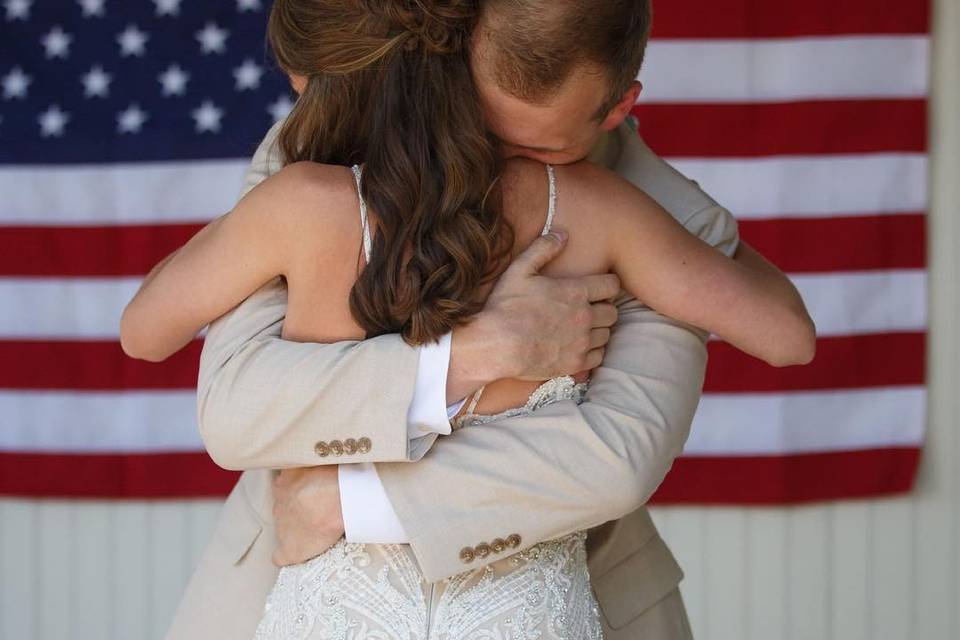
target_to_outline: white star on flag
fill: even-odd
[[[104,6],[105,0],[79,0],[79,3],[83,11],[83,17],[89,17],[93,16],[102,17],[104,14]]]
[[[69,114],[62,111],[58,105],[52,105],[44,112],[39,116],[38,121],[41,127],[41,135],[44,137],[58,137],[62,135],[67,122],[70,118]]]
[[[172,15],[174,16],[179,15],[180,7],[180,0],[153,0],[156,7],[155,13],[157,16]]]
[[[267,109],[274,121],[276,122],[284,118],[289,114],[295,104],[288,95],[282,95],[274,102],[269,105]]]
[[[202,30],[196,32],[195,36],[201,45],[202,52],[205,54],[214,53],[223,53],[225,50],[225,41],[230,32],[219,27],[212,22],[208,22]]]
[[[184,94],[186,85],[189,79],[189,74],[185,73],[178,65],[174,64],[168,67],[158,78],[162,85],[162,92],[165,97]]]
[[[42,43],[45,49],[46,58],[65,58],[69,56],[69,47],[72,40],[72,36],[64,31],[59,25],[55,25],[42,39]]]
[[[254,11],[259,11],[262,7],[260,0],[237,0],[237,9],[239,12]]]
[[[118,125],[117,130],[119,134],[130,133],[138,133],[142,127],[143,123],[147,120],[148,114],[140,109],[139,105],[135,103],[117,115],[117,119]]]
[[[195,130],[198,134],[207,131],[214,132],[218,132],[221,127],[220,121],[224,114],[223,110],[218,108],[209,100],[205,100],[199,108],[193,110],[191,114],[196,123]]]
[[[15,98],[22,99],[26,97],[28,87],[32,80],[30,76],[26,75],[20,67],[14,67],[2,80],[4,99],[10,100]]]
[[[249,89],[255,89],[259,87],[261,77],[263,73],[263,68],[259,66],[251,59],[247,58],[240,67],[237,67],[232,71],[236,81],[235,86],[236,90],[241,91]]]
[[[11,21],[19,19],[24,20],[28,20],[31,6],[31,0],[6,0],[5,4],[6,14],[6,20]]]
[[[121,49],[121,55],[125,57],[130,56],[142,56],[145,52],[145,42],[149,39],[149,35],[142,31],[135,25],[132,24],[127,26],[125,30],[117,35],[116,39]]]
[[[109,86],[113,76],[104,72],[103,68],[99,65],[95,65],[88,73],[83,76],[81,80],[84,86],[85,97],[89,98],[94,97],[107,97],[109,93]]]

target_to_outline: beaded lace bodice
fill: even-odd
[[[596,640],[602,638],[598,608],[590,585],[585,546],[586,532],[577,532],[530,548],[479,568],[433,583],[426,582],[408,545],[353,544],[341,540],[326,552],[302,564],[282,568],[266,602],[264,615],[255,635],[257,639],[369,640]],[[494,415],[472,414],[478,394],[467,413],[457,419],[456,428],[474,427],[507,417],[528,414],[545,405],[562,400],[581,401],[587,385],[565,375],[542,383],[529,397],[525,405]],[[552,168],[548,168],[551,187],[551,207],[545,231],[549,230],[555,196]],[[365,206],[361,200],[365,250],[369,246]],[[359,189],[360,169],[354,168]]]

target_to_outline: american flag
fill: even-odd
[[[808,367],[772,369],[718,341],[712,341],[705,393],[686,449],[654,499],[674,503],[784,503],[908,491],[918,468],[925,418],[924,360],[926,327],[925,214],[927,203],[926,100],[928,89],[928,4],[887,0],[809,0],[803,3],[672,0],[656,3],[653,35],[641,77],[645,87],[636,111],[642,135],[657,152],[701,185],[740,219],[741,236],[789,273],[806,300],[820,333],[817,359]],[[292,94],[264,50],[267,0],[209,2],[88,0],[54,2],[0,0],[0,393],[0,493],[30,496],[189,497],[225,494],[237,476],[216,467],[203,452],[196,425],[195,386],[200,340],[165,363],[154,365],[126,359],[118,345],[120,311],[150,267],[190,237],[205,221],[233,207],[248,158],[270,124],[290,110]]]

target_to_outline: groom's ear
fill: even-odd
[[[602,131],[609,131],[614,129],[620,125],[629,114],[636,103],[642,90],[642,84],[638,81],[633,81],[620,99],[611,109],[604,118],[601,124]]]

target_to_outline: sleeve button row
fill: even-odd
[[[358,452],[362,454],[368,453],[372,448],[372,441],[366,437],[362,437],[358,439],[349,438],[344,441],[337,440],[333,440],[329,442],[319,441],[315,444],[314,449],[317,456],[324,458],[331,455],[336,456],[342,456],[343,454],[352,455]]]
[[[465,564],[471,563],[478,558],[482,559],[488,557],[491,553],[500,554],[508,549],[514,549],[519,547],[522,541],[521,537],[515,533],[508,536],[505,540],[501,538],[496,538],[490,543],[482,542],[474,547],[465,547],[459,551],[459,559]]]

